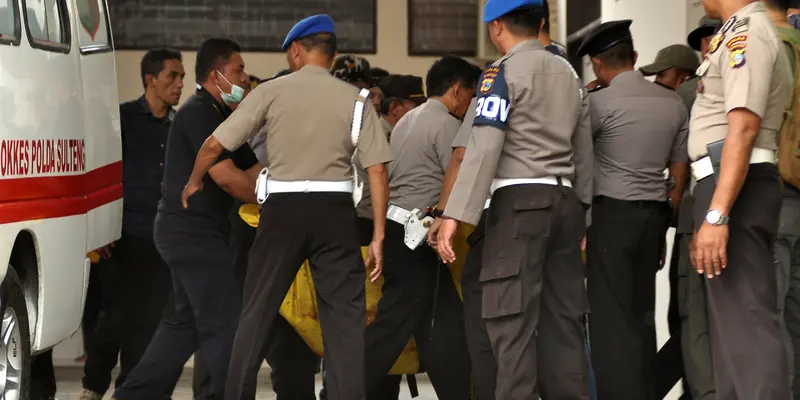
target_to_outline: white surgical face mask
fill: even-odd
[[[223,101],[228,105],[232,105],[240,103],[243,99],[245,94],[245,90],[241,87],[233,84],[229,81],[224,76],[220,71],[216,71],[225,81],[231,85],[231,93],[226,93],[220,89],[218,85],[217,88],[220,90]]]

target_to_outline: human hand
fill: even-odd
[[[437,240],[438,240],[437,236],[442,223],[442,218],[437,217],[434,221],[430,228],[429,228],[427,236],[427,240],[430,246],[435,249],[437,248]]]
[[[727,245],[729,234],[729,227],[726,225],[712,225],[704,222],[698,232],[694,235],[692,248],[690,252],[693,265],[699,274],[705,273],[708,279],[713,279],[714,275],[719,276],[727,266]]]
[[[194,182],[190,180],[183,189],[182,194],[182,204],[184,209],[188,208],[188,198],[195,194],[197,192],[202,190],[203,186],[202,181]]]
[[[382,273],[383,259],[383,241],[373,239],[368,248],[368,255],[365,261],[365,266],[368,267],[371,265],[375,266],[369,276],[371,282],[376,282],[380,277]]]
[[[111,250],[115,245],[113,242],[111,243],[95,250],[95,252],[103,259],[110,259],[112,255]]]
[[[458,221],[450,218],[446,218],[441,222],[437,236],[437,251],[441,259],[446,263],[453,263],[457,259],[453,247],[453,241],[458,225]]]

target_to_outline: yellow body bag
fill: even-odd
[[[306,260],[299,271],[281,306],[280,313],[295,329],[314,352],[322,357],[324,353],[322,335],[318,312],[316,294],[308,261]],[[461,296],[461,274],[468,247],[466,243],[466,238],[475,228],[471,226],[461,224],[454,241],[454,245],[457,256],[457,261],[451,268],[452,277],[459,294]],[[406,346],[391,370],[390,375],[415,374],[419,369],[419,359],[413,337]],[[373,283],[369,281],[365,272],[366,292],[367,324],[371,323],[375,317],[383,283],[383,277]],[[241,218],[251,226],[258,227],[260,211],[257,205],[247,204],[240,207],[239,212]],[[367,248],[363,247],[361,252],[366,259]]]

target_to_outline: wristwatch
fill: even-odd
[[[443,210],[439,210],[438,207],[434,207],[431,213],[434,218],[440,218],[444,216],[444,214]]]
[[[729,221],[730,217],[723,215],[719,210],[709,210],[706,215],[706,222],[714,226],[727,225]]]

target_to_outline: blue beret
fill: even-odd
[[[503,16],[519,8],[527,6],[542,6],[545,0],[487,0],[484,6],[484,11],[483,22],[488,23],[498,19]]]
[[[292,42],[310,36],[322,33],[335,33],[335,25],[333,20],[328,14],[320,14],[308,17],[296,23],[287,35],[282,46],[282,50],[287,50]]]

